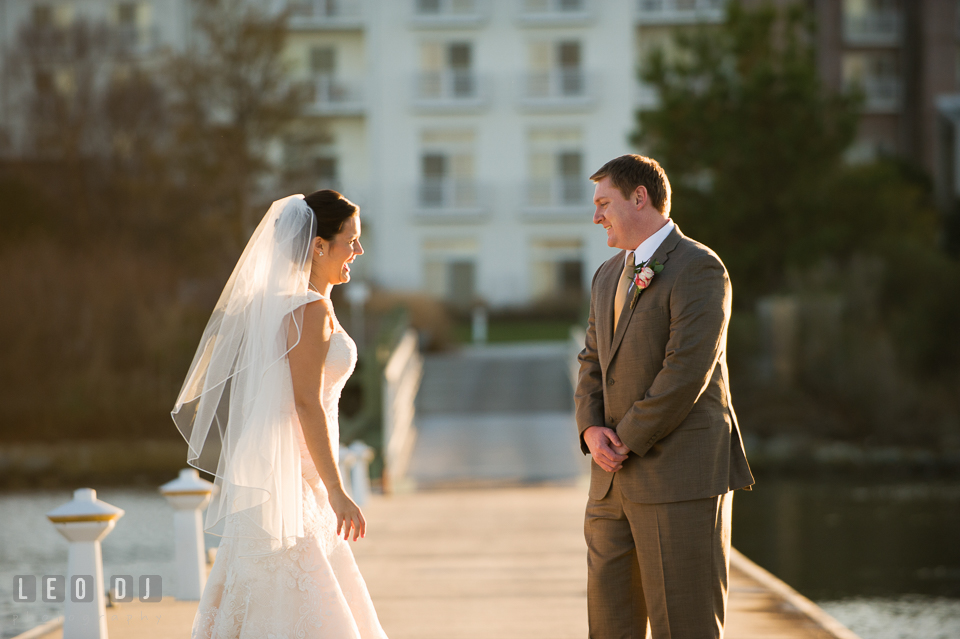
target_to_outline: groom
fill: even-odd
[[[577,421],[583,452],[592,456],[590,487],[585,519],[585,535],[588,548],[588,613],[591,639],[644,638],[648,625],[653,639],[702,639],[723,636],[729,566],[732,490],[753,485],[730,395],[725,346],[731,308],[731,285],[724,265],[714,252],[684,235],[669,217],[671,189],[665,173],[656,161],[639,155],[624,155],[608,162],[590,178],[596,183],[594,223],[605,227],[608,246],[624,249],[599,267],[592,282],[590,313],[575,396]]]

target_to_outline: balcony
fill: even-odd
[[[560,178],[537,180],[533,180],[526,185],[526,196],[523,212],[525,216],[537,218],[571,220],[588,219],[591,213],[590,207],[593,192],[588,181],[579,177]]]
[[[489,20],[490,12],[489,0],[413,0],[413,14],[411,20],[411,27],[425,29],[474,28],[482,26]]]
[[[571,26],[580,26],[588,24],[594,20],[596,15],[592,0],[520,0],[518,20],[521,26],[538,27]]]
[[[284,6],[290,12],[289,25],[292,30],[355,30],[363,28],[362,6],[360,0],[286,0]]]
[[[858,86],[863,91],[865,99],[864,104],[864,112],[869,113],[881,114],[886,113],[898,113],[902,107],[902,83],[900,78],[895,76],[868,76],[857,80],[850,81],[848,85]]]
[[[416,76],[414,90],[414,106],[420,110],[435,112],[469,112],[478,111],[488,106],[490,99],[489,83],[473,71],[467,70],[449,70],[422,73]]]
[[[896,46],[901,42],[903,18],[897,10],[878,10],[859,15],[845,15],[843,22],[843,33],[845,43],[849,45],[862,46]]]
[[[157,51],[160,47],[160,32],[158,26],[143,27],[132,25],[118,25],[114,32],[114,41],[117,53],[122,56],[145,56]]]
[[[706,23],[718,23],[723,21],[727,0],[638,0],[638,7],[637,22],[642,25],[672,25]]]
[[[486,215],[486,209],[482,204],[479,187],[474,180],[443,178],[424,178],[417,187],[415,198],[415,215],[419,220],[429,222],[458,222],[467,223],[479,221]]]
[[[583,69],[569,68],[542,72],[528,73],[522,80],[520,104],[525,110],[538,111],[583,111],[592,109],[596,102],[593,88],[594,78],[588,76]]]
[[[341,79],[326,75],[321,75],[312,79],[309,84],[312,90],[311,100],[308,104],[308,111],[313,115],[341,115],[345,116],[354,115],[362,115],[365,111],[362,88],[359,83]]]

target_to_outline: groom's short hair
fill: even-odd
[[[627,154],[618,157],[606,163],[589,178],[595,183],[606,177],[610,177],[612,183],[622,194],[624,198],[629,199],[638,186],[644,186],[654,207],[663,214],[669,216],[671,207],[671,187],[665,172],[659,163],[651,158],[634,154]]]

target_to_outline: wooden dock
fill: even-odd
[[[424,492],[374,498],[365,509],[370,529],[367,537],[353,546],[385,630],[390,639],[583,639],[587,636],[585,544],[581,533],[586,492],[582,487],[562,486]],[[726,639],[857,639],[855,635],[802,596],[740,554],[733,553]],[[188,639],[196,604],[166,598],[161,603],[130,603],[107,609],[110,639]],[[31,635],[31,639],[61,639],[60,629]]]

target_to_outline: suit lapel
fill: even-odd
[[[621,316],[618,322],[616,332],[613,336],[609,357],[611,360],[618,349],[636,307],[632,308],[630,304],[633,294],[632,289],[624,305]],[[654,260],[665,266],[670,254],[678,245],[683,236],[678,226],[676,226],[660,245],[651,258],[650,265]],[[650,288],[656,286],[658,278],[654,277],[650,283]],[[643,292],[636,305],[638,306],[643,302]]]

